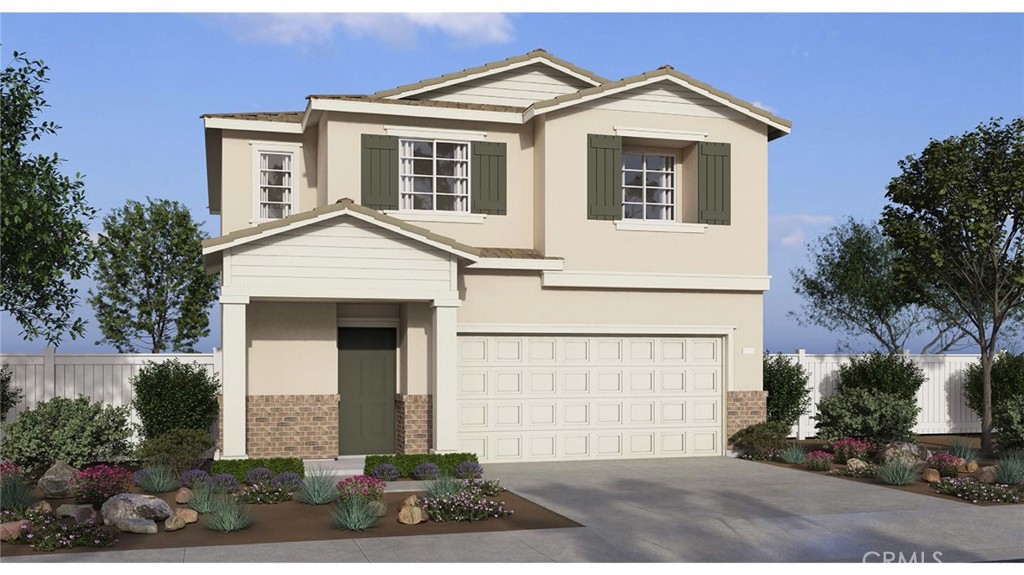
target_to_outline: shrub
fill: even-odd
[[[805,465],[809,470],[818,471],[830,471],[833,460],[833,455],[821,450],[817,450],[806,454],[805,459]]]
[[[1024,397],[1024,353],[1019,354],[1001,353],[996,358],[992,366],[991,379],[991,396],[993,415],[1001,411],[1008,399]],[[983,371],[980,362],[968,366],[964,374],[964,384],[963,393],[967,405],[981,417],[983,410],[982,394],[983,388]]]
[[[385,481],[391,481],[396,480],[400,476],[398,468],[392,464],[388,463],[382,463],[373,468],[370,474],[373,477]]]
[[[960,439],[954,439],[949,446],[949,452],[955,456],[960,458],[967,462],[976,461],[978,456],[978,450],[973,447],[970,442]]]
[[[804,447],[796,443],[792,443],[784,449],[780,455],[780,459],[787,464],[796,465],[804,463],[805,459],[805,453],[806,451]]]
[[[70,518],[59,518],[51,511],[29,510],[24,517],[30,521],[31,526],[23,532],[22,540],[27,542],[35,551],[43,551],[47,552],[59,549],[68,549],[76,547],[108,547],[114,544],[117,540],[113,533],[97,525],[90,524],[80,525]]]
[[[767,460],[774,457],[783,450],[792,426],[784,422],[774,421],[776,422],[764,422],[751,425],[740,430],[731,437],[730,441],[735,447],[744,451],[746,457],[757,460]]]
[[[1017,450],[1024,449],[1024,395],[1008,398],[1003,400],[999,410],[994,410],[992,421],[996,436],[997,447],[1000,451]]]
[[[412,474],[413,478],[419,480],[429,480],[438,478],[440,475],[440,470],[437,465],[431,462],[424,462],[415,467]]]
[[[97,465],[80,471],[71,479],[71,488],[77,502],[85,504],[100,504],[117,494],[128,492],[133,484],[133,476],[129,470],[120,466]]]
[[[780,354],[773,356],[766,351],[763,357],[763,368],[764,390],[768,392],[766,404],[768,421],[776,421],[784,423],[791,427],[807,411],[811,404],[810,393],[808,386],[809,375],[804,367],[787,357]]]
[[[840,364],[837,389],[839,393],[855,389],[894,395],[907,400],[914,401],[918,390],[924,383],[926,378],[922,369],[905,356],[894,354],[882,354],[877,352],[861,357],[852,357],[849,363]]]
[[[425,489],[424,496],[431,499],[440,499],[450,497],[462,491],[464,486],[462,481],[450,476],[441,476],[436,479],[428,482]]]
[[[81,396],[75,399],[56,397],[38,404],[35,408],[21,413],[16,421],[3,427],[3,441],[0,448],[3,459],[16,461],[28,467],[39,468],[48,467],[57,461],[64,461],[75,467],[97,462],[112,462],[124,459],[130,452],[131,427],[128,422],[129,410],[127,406],[113,407]]]
[[[214,446],[215,442],[211,434],[207,430],[176,428],[156,437],[144,439],[137,450],[136,458],[150,466],[167,466],[180,474],[190,469],[199,467],[205,462],[207,454]]]
[[[210,486],[213,491],[221,493],[231,493],[237,491],[240,487],[240,483],[236,477],[229,473],[220,473],[213,476],[210,481]]]
[[[514,510],[506,507],[504,502],[487,498],[481,494],[467,491],[463,491],[450,496],[434,499],[427,497],[419,498],[421,507],[433,521],[444,522],[479,521],[494,517],[503,517],[512,515]]]
[[[913,431],[920,409],[914,399],[908,399],[896,395],[876,392],[865,389],[854,388],[845,390],[821,400],[818,405],[818,412],[815,416],[819,439],[830,441],[848,437],[859,438],[875,444],[885,444],[896,441],[911,441],[914,437]]]
[[[146,493],[165,493],[178,489],[181,485],[174,470],[167,466],[145,467],[134,474],[135,484],[142,488]]]
[[[201,485],[209,487],[212,480],[212,476],[204,470],[200,469],[189,469],[181,474],[180,478],[182,485],[194,490]]]
[[[878,466],[873,464],[867,464],[863,467],[851,468],[847,466],[834,469],[829,472],[830,474],[859,478],[867,477],[872,478],[877,476]]]
[[[871,447],[869,442],[850,437],[848,437],[832,442],[831,446],[834,456],[834,462],[838,464],[844,464],[850,459],[854,459],[865,460]]]
[[[247,507],[232,496],[220,495],[213,498],[212,505],[207,517],[206,526],[213,530],[223,532],[231,532],[243,530],[249,527],[253,521]]]
[[[482,477],[483,473],[483,467],[478,463],[474,461],[467,461],[456,465],[454,476],[460,479],[473,479]]]
[[[21,515],[34,500],[32,482],[22,474],[20,468],[15,464],[9,464],[5,462],[4,467],[0,472],[0,510],[11,511]]]
[[[238,497],[246,503],[257,504],[276,504],[291,500],[291,493],[280,486],[267,482],[262,483],[258,482],[249,485],[245,490],[240,493]]]
[[[1005,453],[999,458],[998,463],[993,471],[996,482],[1014,485],[1024,483],[1024,451],[1011,451]]]
[[[881,482],[888,485],[908,485],[917,479],[918,475],[911,463],[900,459],[896,459],[878,467],[876,474],[876,478]]]
[[[312,468],[306,475],[306,477],[302,480],[302,484],[295,493],[295,499],[302,503],[312,505],[324,505],[332,502],[340,496],[335,481],[335,476],[331,474],[326,470],[319,468]]]
[[[971,478],[941,478],[934,486],[936,492],[957,497],[973,503],[985,502],[1008,503],[1018,503],[1024,500],[1024,489],[1010,485],[988,484],[979,482]]]
[[[940,477],[956,477],[958,474],[958,468],[963,464],[963,460],[950,453],[944,452],[939,452],[934,454],[926,460],[926,467],[934,469],[939,472]]]
[[[500,485],[499,480],[468,479],[463,481],[463,491],[480,494],[485,496],[492,497],[500,495],[504,490]]]
[[[413,477],[413,471],[417,465],[427,462],[431,462],[438,466],[441,475],[454,475],[456,466],[466,461],[478,462],[478,457],[473,453],[446,453],[444,454],[420,454],[398,455],[371,455],[366,457],[365,462],[364,473],[370,474],[374,468],[383,463],[389,463],[395,466],[399,472],[399,477]]]
[[[383,499],[384,491],[386,483],[379,479],[364,475],[359,475],[344,479],[337,483],[337,489],[341,500],[345,500],[355,496],[362,496],[378,501]]]
[[[194,509],[197,513],[206,514],[213,510],[215,499],[223,495],[216,493],[208,483],[199,483],[193,489],[193,495],[188,504],[189,508]]]
[[[275,473],[264,467],[257,467],[249,470],[245,475],[244,482],[250,485],[260,483],[270,483],[275,476]]]
[[[297,474],[289,471],[285,471],[274,476],[270,484],[276,488],[281,489],[290,494],[298,490],[302,483],[302,478]]]
[[[186,364],[174,359],[157,363],[149,361],[131,380],[136,395],[132,403],[141,421],[144,438],[154,438],[178,428],[209,430],[217,418],[219,410],[217,399],[220,386],[215,375],[209,374],[206,368],[196,363]]]
[[[377,525],[378,519],[376,512],[371,504],[372,498],[361,495],[356,495],[341,499],[336,505],[332,513],[332,520],[335,528],[353,531],[362,531]]]
[[[229,473],[235,476],[239,481],[243,481],[247,473],[252,469],[262,467],[276,473],[290,471],[302,477],[304,473],[304,464],[301,458],[293,457],[289,458],[256,458],[241,460],[217,460],[212,462],[211,474]]]
[[[16,406],[24,397],[24,393],[22,389],[15,388],[11,385],[12,381],[12,373],[7,365],[5,364],[0,367],[0,422],[5,421],[8,412]]]

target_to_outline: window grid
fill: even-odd
[[[470,212],[470,171],[469,144],[465,142],[444,140],[410,139],[401,139],[399,143],[400,183],[400,210],[413,210]]]
[[[293,214],[293,154],[289,152],[260,152],[260,167],[259,171],[260,187],[260,198],[259,213],[261,219],[280,219]]]
[[[675,205],[674,157],[669,155],[641,153],[623,153],[623,177],[622,184],[623,219],[673,221],[675,217],[674,209]]]

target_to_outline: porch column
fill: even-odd
[[[222,374],[223,443],[220,456],[224,459],[247,459],[246,446],[247,355],[247,336],[246,321],[247,297],[222,297]]]
[[[430,387],[433,403],[433,452],[457,452],[457,406],[456,401],[457,379],[457,336],[456,321],[457,303],[441,302],[435,301],[431,334],[433,357]]]

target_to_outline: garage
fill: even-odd
[[[723,338],[711,337],[543,334],[473,334],[459,334],[458,395],[458,443],[462,451],[476,452],[481,461],[537,461],[722,455],[723,443]]]

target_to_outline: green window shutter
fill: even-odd
[[[699,144],[698,193],[698,222],[716,225],[729,225],[731,209],[731,155],[729,143],[717,143],[703,142]]]
[[[397,210],[399,205],[399,162],[398,137],[362,134],[361,180],[361,205],[380,210]]]
[[[587,187],[587,219],[606,220],[620,219],[622,215],[622,139],[618,136],[588,134],[588,145],[587,156],[588,164]]]
[[[507,155],[505,143],[487,142],[471,142],[471,212],[498,215],[507,215]]]

